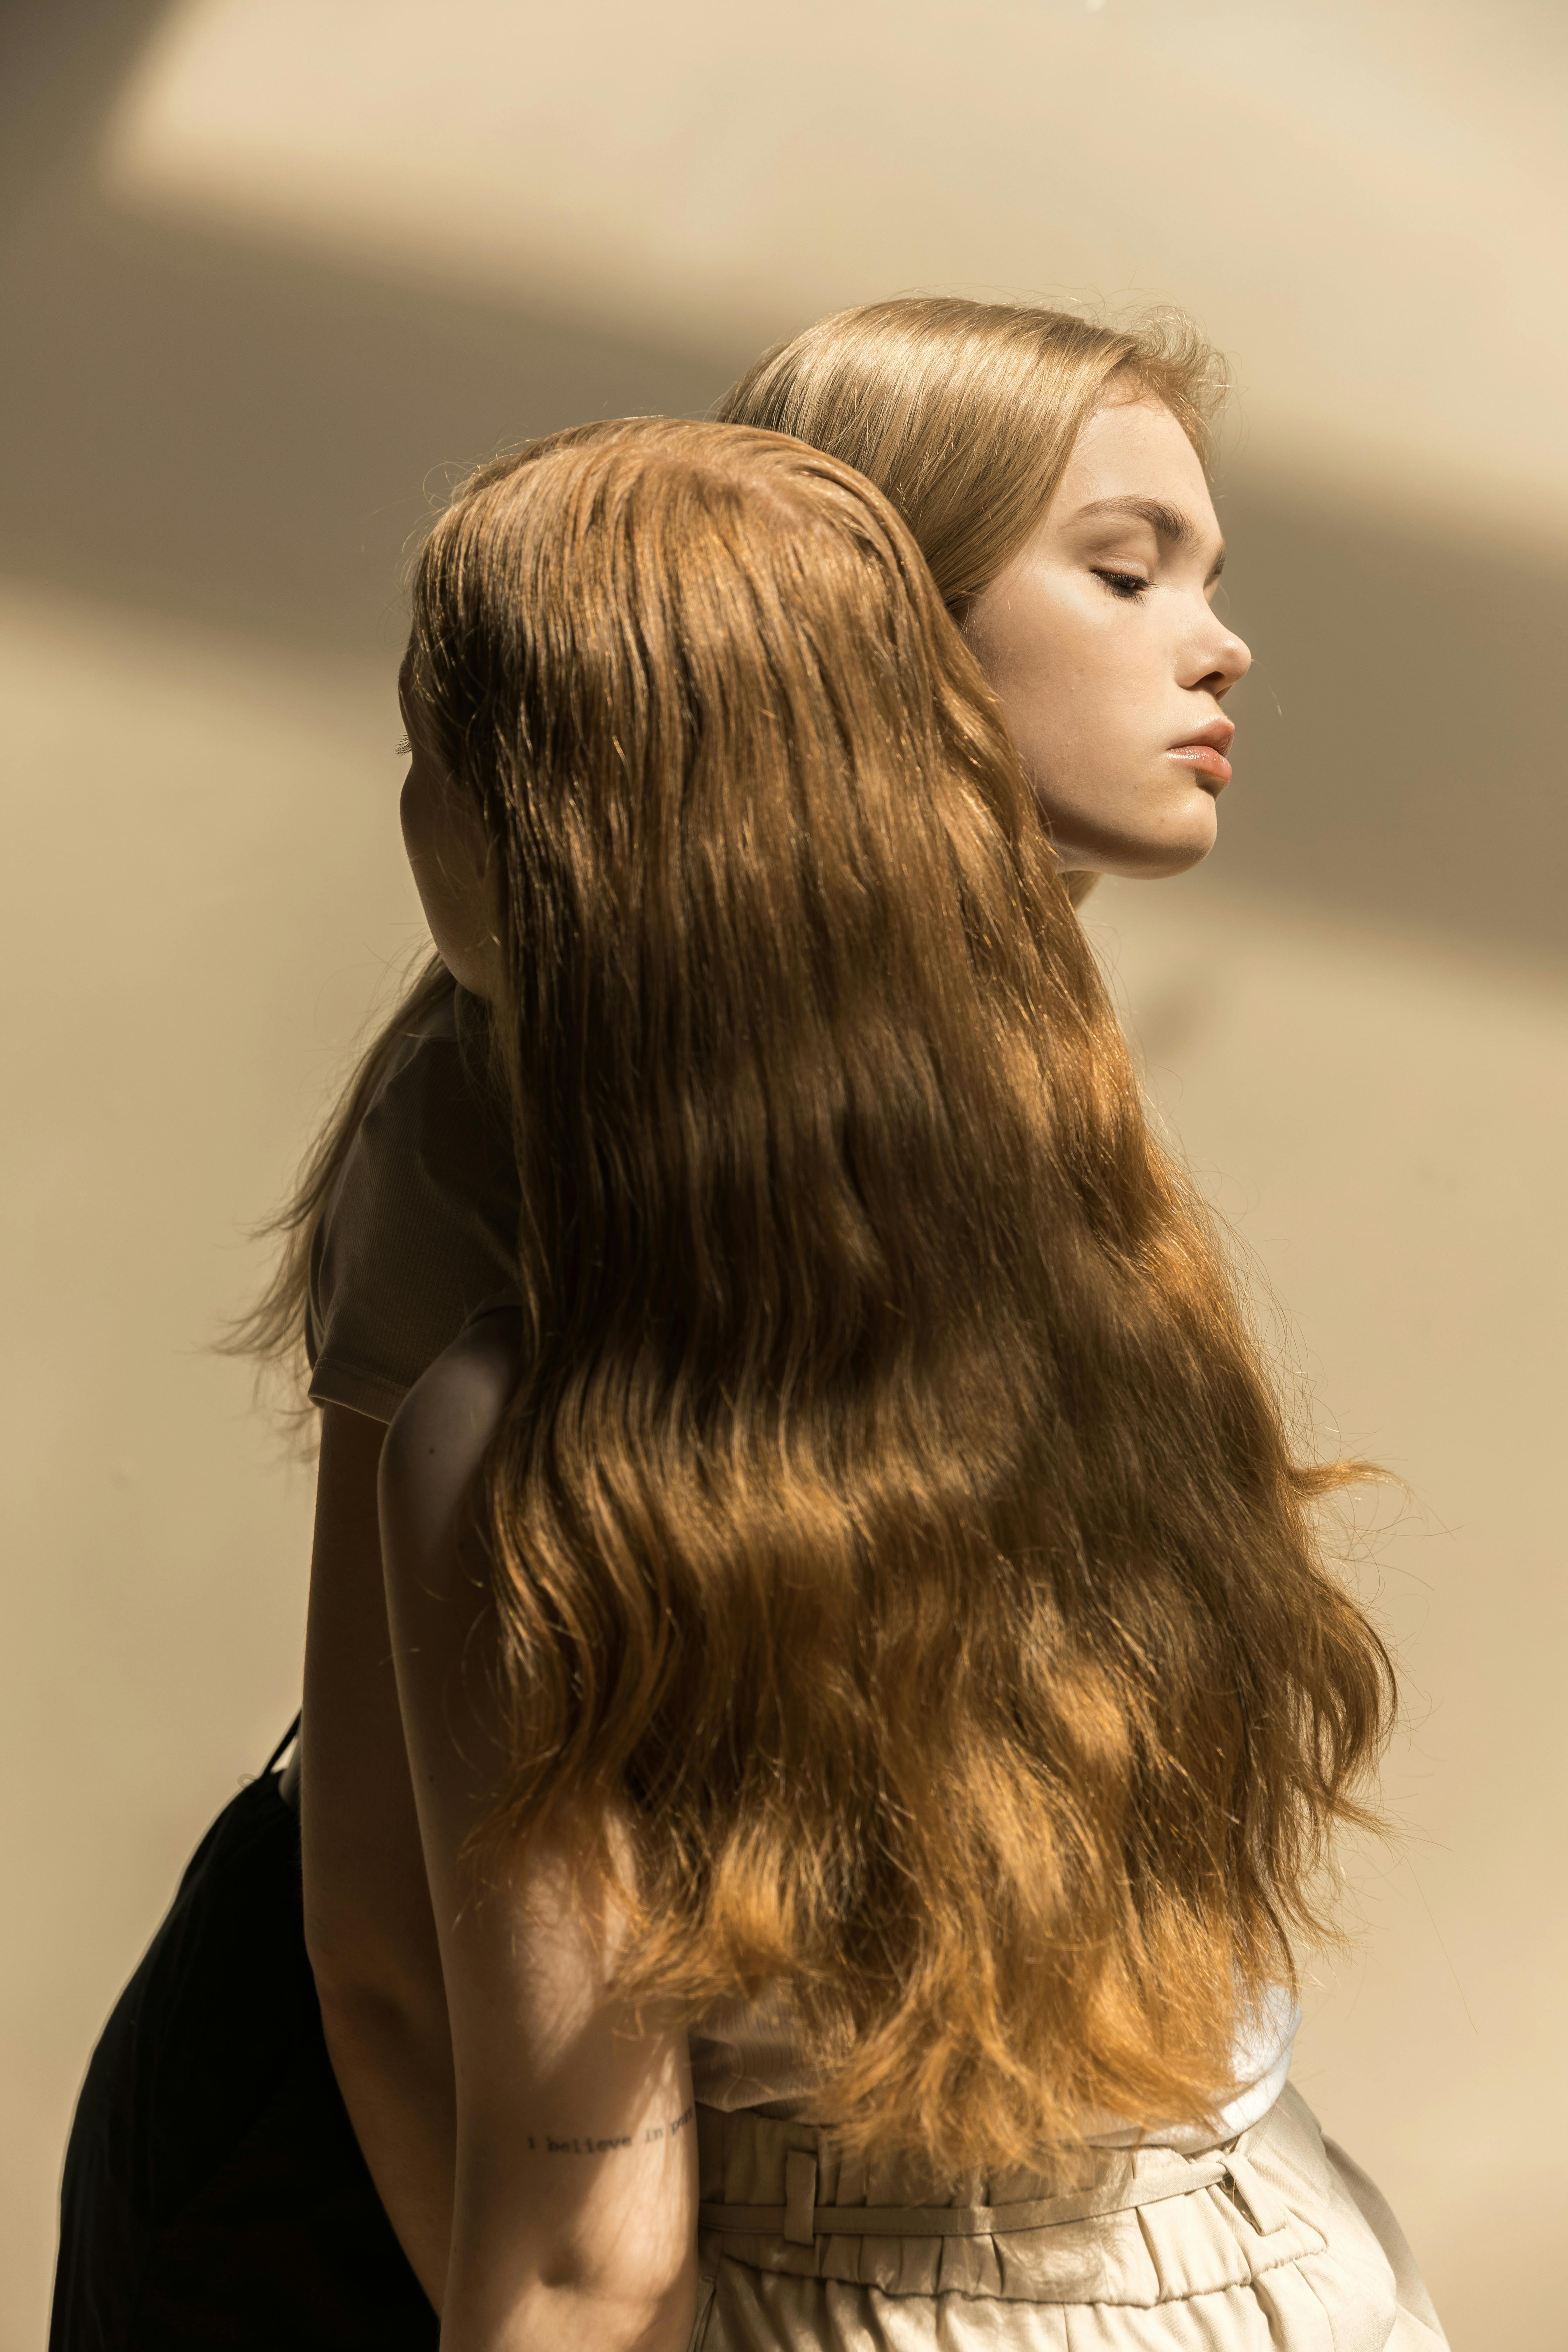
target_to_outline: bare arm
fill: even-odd
[[[638,2032],[611,1989],[618,1933],[615,1906],[585,1899],[574,1854],[563,1842],[509,1870],[504,1852],[486,1867],[463,1851],[502,1784],[503,1744],[470,1649],[482,1587],[458,1541],[460,1505],[516,1375],[508,1323],[492,1317],[448,1350],[411,1394],[391,1431],[382,1465],[383,1542],[407,1745],[446,1977],[458,2085],[456,2201],[442,2337],[444,2352],[682,2352],[695,2307],[695,2139],[685,2035]]]
[[[391,1658],[376,1504],[377,1470],[385,1432],[381,1423],[331,1403],[323,1411],[306,1653],[300,1790],[306,1939],[318,1989],[328,2050],[354,2130],[395,2231],[433,2305],[441,2305],[450,2235],[455,2128],[451,2055],[439,1954],[428,1895]]]

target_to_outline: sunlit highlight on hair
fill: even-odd
[[[1206,2117],[1226,2092],[1235,2019],[1290,1969],[1291,1937],[1316,1929],[1315,1870],[1384,1733],[1391,1686],[1380,1641],[1321,1557],[1311,1507],[1351,1470],[1299,1464],[1204,1213],[1149,1133],[1125,1047],[994,705],[906,525],[871,483],[814,447],[739,427],[645,421],[577,429],[480,470],[437,522],[418,565],[409,686],[432,746],[477,802],[493,845],[507,975],[495,1031],[516,1114],[525,1373],[488,1465],[489,1653],[510,1725],[513,1779],[496,1832],[501,1855],[552,1818],[632,1825],[637,1902],[626,1990],[690,2018],[724,1995],[787,1986],[823,2086],[818,2108],[849,2145],[918,2147],[945,2171],[1021,2159],[1104,2112],[1139,2121]]]

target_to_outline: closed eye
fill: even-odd
[[[1152,583],[1143,577],[1110,569],[1096,567],[1096,575],[1103,581],[1113,594],[1125,601],[1136,601]]]

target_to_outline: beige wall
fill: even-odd
[[[142,113],[141,194],[129,184],[126,79],[157,12],[127,5],[24,12],[1,58],[0,311],[11,324],[0,454],[0,696],[5,763],[6,1533],[11,1633],[0,1654],[10,1934],[0,1957],[0,2352],[41,2342],[58,2154],[86,2050],[201,1827],[288,1720],[297,1690],[310,1481],[247,1409],[246,1376],[203,1349],[255,1265],[240,1231],[272,1201],[373,995],[420,933],[395,840],[397,554],[445,470],[521,432],[624,409],[700,409],[821,282],[754,281],[714,306],[690,213],[659,226],[668,299],[634,300],[608,219],[566,270],[536,204],[459,270],[460,206],[415,267],[363,191],[385,186],[388,140],[363,133],[359,212],[318,188],[305,224],[164,171]],[[1326,1437],[1375,1454],[1410,1484],[1363,1563],[1404,1658],[1411,1715],[1388,1777],[1403,1842],[1350,1858],[1357,1954],[1319,1975],[1298,2076],[1405,2215],[1460,2352],[1560,2352],[1564,2068],[1561,1540],[1558,1534],[1568,986],[1563,923],[1568,545],[1550,483],[1527,516],[1503,457],[1475,456],[1478,385],[1427,417],[1406,322],[1401,377],[1426,439],[1387,480],[1331,368],[1290,404],[1280,301],[1217,247],[1203,261],[1244,361],[1251,315],[1267,361],[1221,483],[1234,614],[1258,650],[1212,870],[1163,888],[1107,887],[1090,905],[1163,1115],[1247,1249]],[[948,61],[952,139],[923,149],[929,217],[988,121],[984,56]],[[1098,229],[1083,166],[1080,217],[1036,227],[1039,281],[1088,273]],[[1022,233],[1013,215],[989,268],[978,215],[950,277],[1015,283]],[[851,127],[822,120],[768,165],[787,185]],[[937,274],[867,247],[851,295]],[[1495,73],[1478,102],[1475,155],[1507,111]],[[1142,19],[1131,7],[1096,70],[1127,66]],[[708,173],[747,173],[732,121]],[[251,142],[265,161],[282,135],[275,104]],[[1497,19],[1518,46],[1534,20],[1514,7]],[[1457,489],[1441,436],[1472,450]],[[189,28],[248,21],[232,0]],[[121,177],[104,192],[107,124]]]

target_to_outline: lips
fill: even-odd
[[[1233,771],[1226,754],[1235,733],[1235,723],[1226,719],[1217,719],[1170,748],[1166,755],[1191,767],[1204,782],[1218,790],[1230,781]]]

